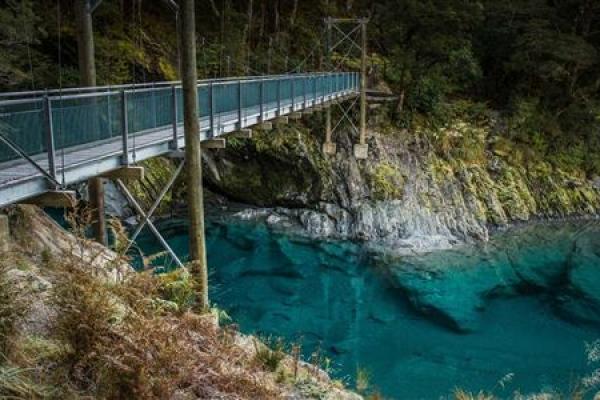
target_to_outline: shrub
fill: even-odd
[[[254,342],[255,348],[255,359],[258,364],[271,372],[275,372],[278,368],[281,362],[285,357],[285,353],[283,340],[279,338],[275,341],[270,337],[263,340],[264,344],[256,341]]]
[[[375,200],[400,199],[403,193],[404,179],[399,170],[391,164],[386,162],[382,162],[377,165],[371,175],[371,187]]]
[[[172,302],[177,305],[179,311],[182,312],[190,310],[195,305],[196,301],[197,286],[194,280],[188,271],[184,269],[179,269],[171,272],[159,275],[159,291],[163,299]]]

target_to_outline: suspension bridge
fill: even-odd
[[[49,91],[6,93],[0,94],[0,207],[19,202],[98,176],[109,176],[112,172],[156,156],[177,154],[185,145],[183,125],[182,88],[178,82],[159,83],[108,87],[88,87]],[[204,148],[221,148],[225,146],[225,136],[232,134],[250,134],[249,128],[270,129],[273,123],[299,118],[304,113],[355,97],[359,92],[359,76],[355,73],[314,73],[273,76],[219,79],[198,82],[197,88],[200,135]]]
[[[325,139],[322,152],[331,155],[337,151],[331,137],[345,119],[360,137],[354,147],[354,156],[358,159],[367,158],[366,129],[367,89],[367,18],[326,19],[328,72],[298,73],[306,60],[300,63],[291,74],[197,80],[195,0],[164,0],[176,14],[178,59],[181,82],[163,82],[100,87],[96,85],[92,15],[103,0],[75,0],[72,4],[76,21],[80,79],[82,87],[39,91],[0,93],[0,207],[22,202],[55,207],[73,207],[77,199],[72,185],[88,180],[88,200],[94,214],[93,228],[95,240],[107,245],[104,199],[104,181],[113,180],[138,214],[139,221],[130,239],[130,247],[144,227],[148,227],[178,266],[184,266],[152,222],[152,215],[185,166],[186,172],[186,199],[188,210],[191,270],[198,280],[202,308],[208,308],[208,281],[205,243],[201,153],[203,148],[225,148],[227,135],[251,137],[252,129],[271,130],[274,122],[280,124],[316,111],[325,111]],[[178,166],[148,211],[143,210],[122,180],[143,179],[144,169],[137,163],[158,156],[168,156],[180,160]],[[343,67],[357,49],[360,54],[360,72],[347,72]],[[61,1],[57,0],[59,82],[61,82]],[[351,110],[357,103],[360,107],[358,126],[354,123]],[[334,103],[338,109],[338,122],[334,124],[331,107]],[[0,213],[0,235],[7,217]],[[335,51],[338,56],[337,65],[331,62]],[[342,36],[334,40],[336,32]]]

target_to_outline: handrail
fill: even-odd
[[[48,157],[49,175],[56,177],[56,151],[120,137],[122,141],[122,163],[129,164],[129,152],[134,151],[128,138],[160,129],[172,129],[171,148],[177,148],[179,138],[178,127],[181,123],[181,85],[177,82],[159,82],[150,86],[128,85],[112,86],[108,88],[88,88],[83,93],[43,91],[43,96],[25,97],[0,100],[0,128],[21,145],[28,155],[45,153]],[[357,73],[342,72],[322,73],[279,75],[208,80],[198,81],[198,89],[209,88],[199,95],[210,96],[201,102],[202,110],[201,118],[207,118],[209,123],[207,137],[216,137],[234,124],[235,129],[243,129],[251,124],[260,123],[275,116],[324,103],[344,95],[359,92],[359,77]],[[4,150],[4,154],[0,153],[0,161],[13,160],[15,155]],[[22,96],[28,96],[33,92],[23,92]],[[222,121],[222,117],[228,115],[227,119]]]
[[[158,81],[160,82],[137,83],[99,86],[81,87],[28,91],[17,91],[0,93],[0,104],[7,98],[34,98],[47,96],[82,94],[93,92],[100,93],[118,92],[124,89],[134,90],[138,88],[142,89],[164,87],[181,86],[181,81]],[[316,72],[314,73],[305,73],[272,75],[261,75],[217,78],[198,80],[198,85],[217,83],[227,83],[240,81],[260,81],[261,79],[272,80],[293,77],[301,78],[306,77],[323,76],[335,74],[335,72]]]

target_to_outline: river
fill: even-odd
[[[284,338],[287,343],[300,343],[306,358],[316,351],[331,360],[329,366],[333,376],[353,385],[358,371],[368,375],[371,390],[393,399],[438,399],[451,394],[454,388],[491,391],[501,398],[507,398],[516,391],[523,393],[557,390],[566,393],[595,367],[586,360],[585,344],[600,338],[600,298],[593,292],[600,280],[600,224],[596,222],[544,224],[525,227],[498,234],[487,244],[474,245],[423,255],[393,257],[375,253],[356,243],[314,240],[289,233],[273,231],[261,222],[216,219],[207,223],[207,244],[210,269],[211,301],[227,312],[245,333]],[[182,221],[170,221],[163,229],[169,242],[179,254],[187,254],[186,226]],[[147,254],[160,249],[147,233],[139,242]]]

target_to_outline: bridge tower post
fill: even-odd
[[[331,107],[327,107],[326,111],[325,120],[325,127],[326,133],[325,141],[323,144],[323,153],[332,155],[336,153],[336,144],[332,142],[332,113]],[[326,43],[326,57],[327,63],[325,64],[329,67],[332,67],[331,58],[332,34],[332,21],[331,16],[325,19],[327,32]]]
[[[196,47],[195,8],[195,0],[181,0],[180,5],[181,29],[181,70],[183,94],[185,149],[187,199],[189,214],[189,227],[191,272],[199,285],[199,299],[201,309],[209,308],[208,292],[208,280],[205,239],[203,193],[201,144],[198,114]]]
[[[368,152],[368,145],[366,142],[366,130],[367,108],[366,87],[367,89],[367,27],[368,19],[362,18],[359,22],[361,26],[361,60],[360,83],[360,123],[359,127],[360,131],[359,136],[359,143],[354,145],[354,154],[356,159],[366,159]]]
[[[327,154],[335,154],[336,150],[335,145],[331,140],[332,135],[340,126],[341,120],[347,120],[359,138],[359,142],[353,145],[353,154],[356,159],[366,159],[368,155],[368,146],[366,142],[367,118],[367,98],[366,94],[367,86],[367,32],[368,18],[334,18],[330,17],[325,19],[327,34],[327,46],[326,50],[327,62],[330,69],[336,69],[353,60],[351,57],[356,57],[355,49],[360,50],[360,72],[359,97],[348,106],[344,106],[338,101],[333,103],[338,105],[342,112],[340,120],[332,130],[331,120],[332,116],[331,109],[327,107],[325,120],[326,138],[322,151]],[[343,56],[333,62],[334,49],[338,55],[341,49]],[[359,110],[357,119],[351,111],[357,103]],[[335,31],[341,38],[332,39],[332,35]],[[342,26],[346,27],[344,32]]]
[[[93,24],[92,23],[92,8],[89,0],[75,0],[74,4],[77,27],[78,61],[79,62],[80,84],[83,86],[96,86],[96,73],[94,51]],[[104,201],[104,180],[100,177],[93,177],[88,180],[88,196],[90,205],[94,211],[93,233],[96,241],[106,246],[107,242],[106,223]]]

